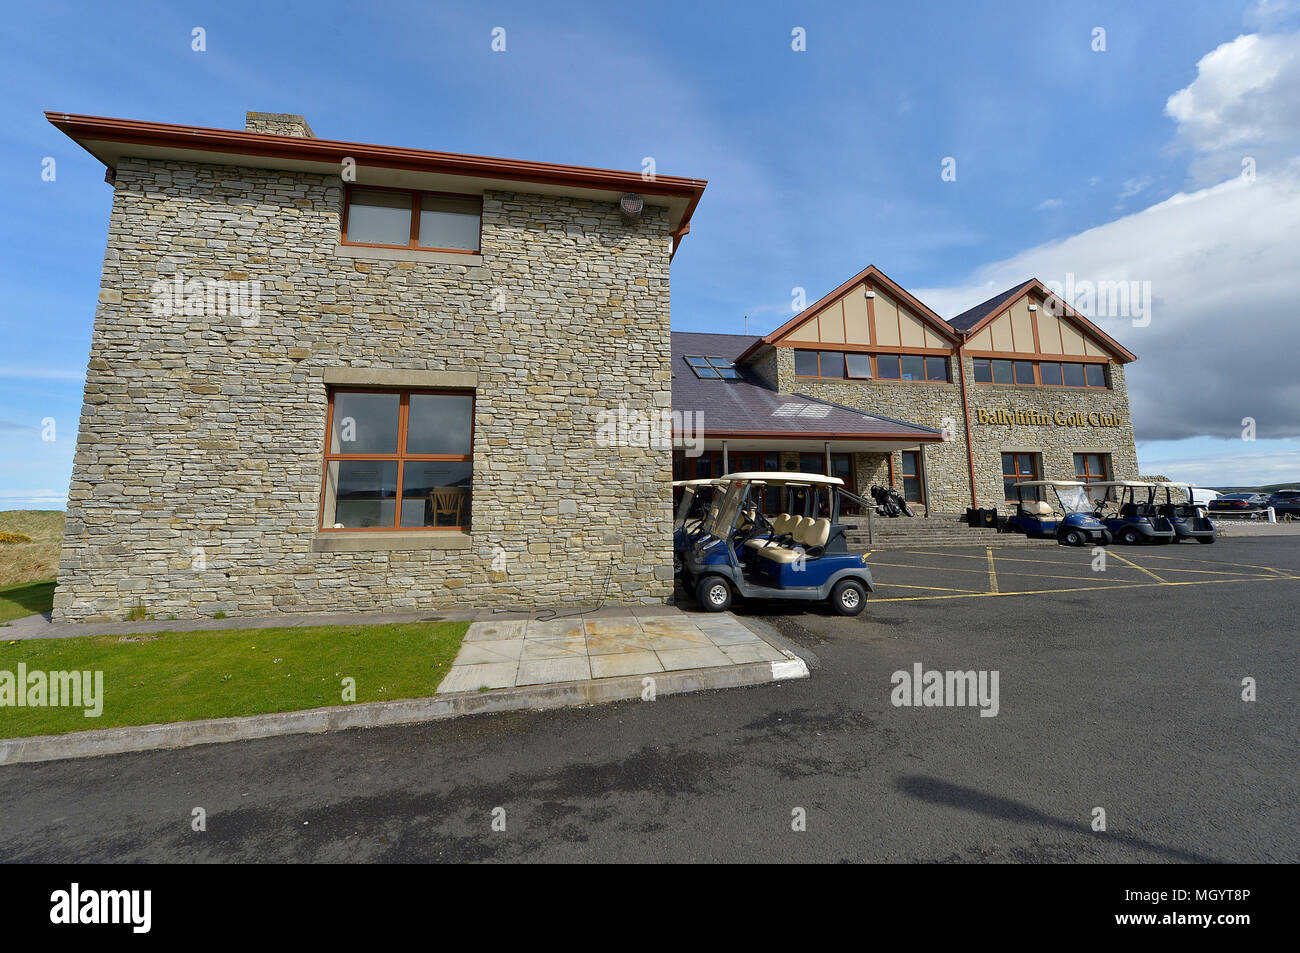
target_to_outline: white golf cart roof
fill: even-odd
[[[1080,481],[1052,480],[1042,480],[1038,481],[1023,481],[1016,484],[1018,486],[1041,486],[1064,487],[1078,487],[1088,485]]]
[[[1169,481],[1164,481],[1152,484],[1158,487],[1174,487],[1186,489],[1197,489],[1198,487],[1194,484],[1185,482]]]
[[[844,481],[840,478],[800,472],[772,472],[757,471],[727,474],[721,477],[721,481],[740,481],[759,482],[771,484],[817,485],[844,486]]]
[[[718,486],[723,485],[725,481],[718,479],[694,479],[688,480],[673,481],[672,488],[687,487],[695,487],[707,485],[713,485]]]
[[[1091,486],[1143,487],[1142,488],[1165,485],[1156,483],[1126,480],[1116,480],[1114,481],[1096,481],[1088,485]]]

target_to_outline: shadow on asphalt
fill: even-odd
[[[1044,813],[1033,807],[1011,799],[990,795],[975,789],[920,775],[909,775],[896,779],[895,785],[899,790],[915,799],[936,805],[952,807],[997,819],[1022,824],[1035,824],[1075,834],[1083,833],[1078,822],[1068,822]],[[1199,863],[1222,863],[1218,859],[1172,847],[1162,845],[1128,834],[1107,831],[1103,836],[1121,845],[1136,849],[1154,852],[1175,860]]]

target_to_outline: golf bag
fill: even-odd
[[[877,504],[876,511],[878,515],[894,518],[903,515],[913,518],[914,512],[899,492],[891,487],[884,487],[877,485],[873,485],[870,490],[871,496]]]

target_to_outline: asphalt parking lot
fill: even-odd
[[[868,563],[872,568],[877,590],[870,604],[943,599],[947,600],[1065,593],[1084,590],[1107,591],[1235,585],[1248,581],[1268,583],[1297,578],[1295,568],[1256,561],[1238,545],[1221,542],[1211,545],[1191,543],[1143,546],[1112,546],[1102,549],[1067,547],[1048,542],[1037,548],[991,546],[975,549],[868,551]]]
[[[810,679],[585,708],[478,716],[422,725],[341,732],[0,768],[0,861],[727,861],[1300,862],[1300,669],[1297,665],[1295,607],[1300,600],[1300,540],[1271,538],[1109,552],[1106,570],[1093,572],[1091,551],[1054,546],[997,550],[975,550],[872,553],[879,589],[862,616],[848,618],[794,604],[738,605],[740,616],[773,629],[810,661]],[[895,672],[923,669],[998,672],[999,713],[983,718],[976,707],[904,707],[891,703]],[[206,810],[206,832],[190,829],[193,808]],[[1257,680],[1257,701],[1241,698],[1246,677]],[[504,832],[491,829],[498,807],[509,820]],[[1097,808],[1105,810],[1106,830],[1091,829]]]

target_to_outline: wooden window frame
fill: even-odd
[[[1033,387],[1076,390],[1113,390],[1108,364],[1100,361],[1084,361],[1027,359],[1013,355],[992,356],[988,355],[972,356],[971,375],[971,383],[982,386],[1005,387]],[[1041,366],[1044,362],[1062,365],[1073,364],[1084,368],[1085,384],[1078,385],[1043,383]],[[993,374],[992,366],[995,361],[1004,361],[1012,365],[1013,381],[1004,383],[995,380],[983,381],[976,379],[975,363],[979,361],[989,361],[991,378]],[[1015,363],[1031,363],[1033,370],[1033,383],[1019,383],[1014,380],[1014,367]],[[1104,383],[1099,386],[1086,383],[1086,368],[1091,365],[1097,365],[1103,368]]]
[[[900,451],[900,492],[908,504],[915,503],[923,506],[927,505],[925,498],[924,463],[920,451],[905,451]],[[917,499],[909,499],[906,494],[907,480],[916,480],[917,490]],[[915,457],[915,475],[910,477],[906,474],[904,465],[908,456]]]
[[[384,248],[447,254],[482,255],[482,195],[436,191],[425,189],[421,190],[354,184],[346,184],[345,189],[344,204],[341,228],[340,244],[356,247]],[[411,196],[411,216],[408,245],[401,245],[351,241],[348,237],[348,223],[354,190],[395,192]],[[477,247],[473,250],[419,246],[419,228],[422,194],[477,200],[479,205],[478,223],[479,227]]]
[[[1019,483],[1038,480],[1042,479],[1039,454],[1033,452],[1017,451],[1000,451],[1000,465],[1002,472],[1002,480],[1004,484],[1004,502],[1016,502],[1006,497],[1006,479],[1014,479]],[[1032,469],[1029,473],[1022,473],[1019,468],[1019,460],[1021,456],[1029,456]],[[1008,474],[1005,468],[1005,463],[1001,458],[1009,455],[1013,457],[1013,472]]]
[[[351,386],[329,387],[327,394],[328,407],[323,449],[322,483],[318,515],[318,531],[324,533],[407,532],[469,532],[473,514],[467,524],[453,526],[401,526],[400,521],[405,462],[469,462],[472,468],[474,452],[474,426],[476,407],[476,392],[464,389],[444,388],[394,388]],[[396,462],[397,478],[395,489],[395,511],[392,526],[335,528],[324,524],[324,509],[330,463],[347,461],[364,462]],[[343,393],[378,394],[398,393],[399,397],[398,441],[396,453],[369,453],[351,454],[330,452],[336,395]],[[471,400],[470,429],[470,449],[468,454],[414,454],[406,451],[410,399],[412,395],[430,395],[469,396]]]
[[[1079,472],[1077,458],[1074,462],[1075,475],[1074,479],[1086,483],[1109,480],[1112,467],[1109,453],[1093,451],[1077,451],[1072,453],[1073,458],[1084,457],[1084,463],[1083,472]],[[1089,467],[1089,457],[1097,457],[1102,469],[1100,473],[1093,473]]]
[[[911,384],[952,384],[952,354],[946,351],[940,353],[935,349],[903,349],[881,348],[877,351],[866,351],[862,349],[792,347],[792,351],[816,354],[818,361],[818,375],[799,374],[796,368],[795,378],[807,380],[838,380],[858,382],[881,382]],[[869,358],[871,375],[867,377],[850,375],[845,360],[845,374],[841,376],[825,376],[821,374],[820,357],[822,352],[838,353],[845,357],[851,354],[858,355],[864,354]],[[921,357],[923,370],[921,377],[910,380],[901,377],[901,360],[905,357]],[[900,361],[900,378],[885,378],[880,376],[878,360],[882,356],[898,357]],[[942,380],[929,380],[925,360],[934,357],[942,357],[946,363],[946,378]]]

